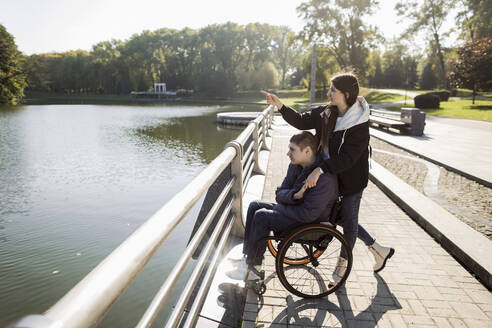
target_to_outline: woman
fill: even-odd
[[[328,95],[331,102],[328,106],[321,106],[301,114],[291,108],[284,105],[276,95],[262,91],[266,96],[267,103],[276,106],[284,119],[291,125],[302,130],[315,129],[323,157],[323,163],[311,172],[306,181],[308,187],[315,186],[320,175],[326,172],[337,174],[339,183],[339,188],[342,199],[339,225],[343,227],[345,237],[352,250],[358,236],[369,248],[375,259],[374,271],[378,272],[383,269],[387,261],[394,253],[394,249],[382,246],[358,223],[358,214],[363,190],[368,185],[369,128],[369,106],[363,97],[358,97],[359,91],[358,79],[352,73],[343,73],[335,76],[331,80],[331,85]],[[336,284],[341,278],[347,266],[347,256],[342,250],[333,275],[333,279]]]

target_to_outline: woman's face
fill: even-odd
[[[340,108],[341,107],[346,107],[347,105],[345,95],[339,90],[335,88],[333,84],[332,84],[328,93],[328,96],[332,104]]]

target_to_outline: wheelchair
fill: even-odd
[[[271,233],[269,237],[261,241],[267,241],[267,247],[275,260],[275,267],[278,278],[284,287],[293,294],[303,298],[320,298],[332,293],[344,284],[350,273],[353,261],[352,252],[342,233],[337,230],[334,223],[336,215],[332,215],[330,222],[315,222],[296,226],[280,234]],[[338,283],[333,283],[331,280],[341,249],[347,254],[347,269]],[[247,282],[257,294],[262,295],[266,290],[264,271],[258,272],[253,268],[252,269],[261,278]]]

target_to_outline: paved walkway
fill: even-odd
[[[391,143],[422,155],[436,162],[441,163],[445,166],[449,166],[486,182],[492,185],[492,143],[488,142],[492,139],[492,122],[470,120],[462,119],[438,117],[428,115],[426,118],[426,124],[423,136],[409,136],[385,132],[371,128],[371,133],[375,136],[383,139]]]
[[[266,292],[260,299],[250,291],[247,298],[243,322],[243,328],[258,327],[473,327],[492,327],[492,294],[488,291],[450,255],[371,182],[363,195],[360,213],[360,221],[366,228],[380,243],[393,246],[397,251],[380,275],[372,272],[373,261],[372,256],[362,242],[357,242],[354,251],[354,267],[344,288],[322,299],[316,300],[301,299],[287,292],[275,276],[273,260],[268,252],[264,265],[268,282]],[[280,184],[288,166],[287,150],[288,140],[295,130],[287,126],[283,120],[276,118],[273,133],[272,151],[268,168],[263,196],[264,200],[273,201],[275,188]]]
[[[384,139],[392,143],[420,154],[432,160],[454,168],[464,173],[482,180],[488,186],[492,185],[492,144],[487,140],[492,140],[492,122],[452,118],[442,117],[427,115],[426,120],[426,126],[424,130],[424,136],[419,137],[385,133],[377,131],[374,135],[384,137]],[[377,91],[399,94],[404,94],[405,91],[393,89],[381,89]],[[395,102],[397,103],[375,104],[378,107],[390,107],[404,102]],[[408,91],[407,95],[413,97],[419,93],[414,93]]]
[[[413,102],[413,98],[419,94],[419,93],[414,92],[395,89],[374,89],[377,91],[384,93],[390,93],[402,95],[406,95],[407,99],[405,100],[393,102],[379,103],[370,104],[376,108],[383,108],[394,107],[406,104],[412,104]]]

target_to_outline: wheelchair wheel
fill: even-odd
[[[276,260],[276,269],[278,277],[285,288],[290,292],[298,296],[305,298],[314,298],[323,297],[333,292],[341,286],[346,280],[350,272],[352,264],[352,253],[342,234],[332,227],[319,224],[314,224],[299,228],[292,232],[279,246],[279,251]],[[342,249],[344,249],[348,255],[348,261],[347,268],[342,278],[338,283],[334,284],[331,279],[339,256]],[[284,262],[286,258],[301,258],[302,256],[306,257],[308,262],[301,265],[292,265]],[[324,250],[316,257],[315,255],[320,249]]]
[[[295,254],[290,254],[284,257],[284,263],[291,265],[300,265],[305,264],[310,262],[309,256],[307,256],[305,252],[297,255]],[[279,246],[282,242],[274,239],[269,239],[267,242],[268,249],[273,257],[277,257]],[[324,249],[322,247],[317,249],[314,253],[314,257],[317,258],[323,253]]]

